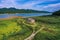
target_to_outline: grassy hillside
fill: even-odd
[[[32,31],[32,27],[30,26],[25,25],[28,24],[26,19],[24,18],[18,18],[18,19],[4,20],[0,20],[0,40],[23,40],[29,36],[31,35]],[[35,22],[37,25],[35,28],[35,30],[37,30],[42,27],[43,24],[45,28],[46,29],[41,30],[40,32],[36,34],[33,40],[60,40],[60,16],[55,16],[57,17],[51,16],[45,16],[41,17],[31,17],[33,18],[37,21]],[[26,24],[23,23],[24,21],[25,23]],[[29,25],[31,25],[30,23]]]
[[[38,23],[42,25],[45,25],[46,28],[45,30],[43,30],[35,36],[34,40],[60,40],[60,16],[56,16],[56,17],[55,16],[34,17]],[[47,29],[47,28],[49,28]],[[48,29],[50,29],[48,30]]]
[[[31,31],[26,27],[24,26],[26,25],[21,24],[20,24],[16,21],[20,19],[14,19],[10,20],[2,20],[4,21],[0,20],[0,40],[18,40],[18,36],[20,40],[22,40],[26,37],[31,34]],[[21,26],[23,25],[24,27]],[[19,20],[19,22],[20,22],[20,21]]]
[[[53,15],[58,16],[60,16],[60,10],[56,11],[53,13]]]

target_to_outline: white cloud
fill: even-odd
[[[50,4],[46,6],[42,7],[42,10],[52,11],[56,11],[60,9],[60,3],[55,3],[57,4]]]
[[[0,7],[11,7],[15,6],[15,0],[2,0],[2,4],[1,2]]]
[[[20,3],[20,5],[15,2],[18,0],[2,0],[2,4],[1,2],[0,7],[16,7],[20,6],[20,8],[23,7],[25,8],[26,6],[28,8],[34,6],[36,4],[41,3],[47,1],[55,1],[53,0],[33,0],[21,5]],[[19,1],[20,1],[21,0],[19,0]]]
[[[60,3],[52,4],[50,4],[46,6],[47,5],[41,5],[37,6],[35,5],[40,4],[46,2],[47,2],[51,1],[49,2],[54,1],[58,1],[56,0],[31,0],[23,4],[17,4],[17,1],[16,3],[17,0],[2,0],[2,3],[0,3],[0,8],[7,7],[7,8],[12,7],[23,9],[29,9],[42,10],[48,10],[46,11],[58,10],[60,6]],[[55,10],[55,8],[56,8],[56,9]]]
[[[46,6],[45,6],[42,8],[53,7],[60,6],[60,3],[55,3],[57,4],[50,4]]]

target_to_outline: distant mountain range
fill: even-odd
[[[22,9],[10,8],[0,8],[0,14],[3,13],[51,13],[47,11],[41,11],[29,9]]]

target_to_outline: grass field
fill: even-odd
[[[47,29],[45,30],[43,30],[35,36],[34,40],[60,40],[60,16],[46,16],[42,17],[34,17],[39,24],[44,25],[45,25],[46,28],[49,28]],[[47,30],[49,29],[50,29],[51,30]]]
[[[25,22],[27,21],[23,18],[18,18],[18,19],[4,20],[0,20],[0,40],[23,40],[29,36],[30,34],[31,36],[32,30],[31,28],[33,27],[28,26],[21,22],[25,21]],[[37,30],[42,26],[40,25],[44,25],[45,29],[44,29],[37,34],[34,38],[33,40],[60,40],[60,16],[43,16],[39,17],[31,17],[34,18],[36,20],[36,24],[37,24],[36,30]],[[39,28],[39,26],[40,26],[40,27]]]

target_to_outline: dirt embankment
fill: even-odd
[[[0,18],[0,20],[9,20],[17,18],[24,18],[21,16],[11,16],[7,18]]]

